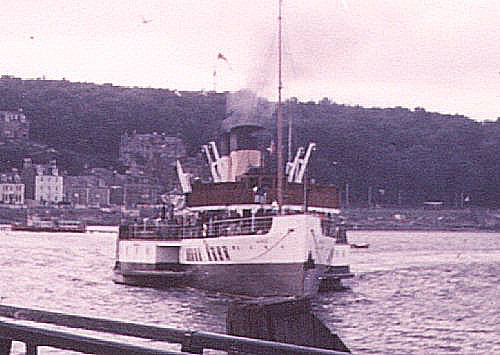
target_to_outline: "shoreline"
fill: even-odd
[[[338,215],[341,224],[345,225],[348,231],[434,231],[463,232],[489,232],[496,233],[500,232],[500,208],[494,209],[469,208],[465,209],[438,209],[416,208],[343,208]],[[77,220],[84,222],[89,226],[118,226],[124,215],[119,211],[105,211],[101,209],[47,208],[40,207],[35,209],[35,213],[50,216],[57,216],[62,219]],[[11,208],[0,205],[0,224],[9,225],[13,223],[25,223],[28,208]],[[143,218],[155,213],[154,209],[144,210],[128,211]]]
[[[387,232],[459,232],[467,233],[465,232],[483,233],[500,233],[500,228],[407,228],[375,227],[369,227],[366,226],[358,228],[347,228],[347,232],[365,232],[363,231],[372,232],[376,231]]]

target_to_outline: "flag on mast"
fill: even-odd
[[[220,51],[217,56],[217,60],[222,60],[227,63],[228,68],[232,71],[232,68],[230,63],[226,56],[224,56]]]
[[[223,54],[219,52],[217,56],[217,59],[220,59],[225,61],[228,62],[228,60]]]

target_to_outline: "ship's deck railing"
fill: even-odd
[[[149,222],[145,222],[141,224],[132,224],[120,226],[119,235],[119,239],[131,239],[129,238],[139,239],[144,238],[172,240],[190,238],[204,238],[241,235],[260,235],[268,233],[272,227],[273,216],[264,216],[266,217],[243,218],[228,219],[212,221],[205,223],[199,223],[169,224]]]
[[[347,353],[331,350],[298,345],[199,331],[195,331],[98,318],[87,317],[4,305],[0,305],[0,325],[0,354],[9,354],[14,341],[26,343],[26,355],[36,355],[39,347],[45,346],[84,353],[133,355],[144,354],[203,354],[204,349],[208,349],[232,353],[259,354],[328,354],[333,355]],[[163,343],[180,344],[180,350],[166,350],[151,346],[151,340]],[[119,335],[149,340],[145,345],[137,345],[137,341],[130,343],[130,338],[123,338],[108,340],[110,335]],[[82,335],[82,330],[98,332],[94,335]],[[18,322],[29,320],[29,324]],[[46,325],[56,325],[56,329]],[[5,320],[9,318],[15,320]]]

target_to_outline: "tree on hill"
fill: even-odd
[[[470,197],[470,205],[499,207],[500,165],[500,120],[480,123],[459,115],[444,115],[427,111],[422,108],[411,110],[399,107],[382,109],[340,105],[325,98],[318,103],[310,102],[303,103],[293,97],[284,104],[285,120],[291,117],[293,121],[293,148],[315,141],[318,147],[311,162],[311,175],[319,182],[334,183],[343,190],[349,184],[351,202],[356,205],[367,205],[369,189],[375,202],[386,205],[421,205],[423,201],[440,200],[451,206],[462,193]],[[117,163],[120,136],[126,132],[150,133],[155,131],[177,136],[185,140],[190,154],[197,153],[202,145],[215,138],[226,113],[226,99],[224,94],[197,92],[185,93],[162,89],[133,88],[47,80],[24,80],[4,76],[0,80],[0,109],[23,109],[31,123],[30,136],[34,141],[57,150],[63,169],[78,172],[84,162],[92,166],[111,166]],[[2,162],[6,167],[19,157],[21,150],[3,149]],[[270,116],[268,129],[276,131]]]

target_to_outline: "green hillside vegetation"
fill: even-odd
[[[372,202],[384,205],[419,205],[425,201],[442,201],[452,206],[462,193],[470,198],[469,205],[495,207],[499,205],[500,167],[500,121],[481,123],[459,115],[444,115],[425,111],[422,107],[411,110],[403,108],[368,108],[339,105],[324,99],[319,102],[300,102],[292,98],[284,104],[285,116],[293,118],[294,136],[294,148],[313,140],[319,146],[311,162],[310,176],[323,183],[334,183],[343,190],[349,183],[350,201],[355,205],[366,205],[369,187],[372,191]],[[23,80],[5,76],[0,79],[0,109],[16,110],[21,108],[31,122],[30,138],[39,145],[22,148],[4,144],[0,148],[3,169],[20,164],[24,154],[37,153],[41,159],[48,153],[55,154],[63,169],[76,173],[86,164],[93,166],[117,166],[118,150],[121,134],[134,131],[140,133],[161,132],[181,137],[186,141],[190,153],[198,153],[200,146],[216,136],[226,111],[226,101],[223,94],[195,92],[183,93],[163,89],[133,88],[47,80]],[[269,128],[274,127],[269,117]]]

